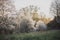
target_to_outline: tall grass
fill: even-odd
[[[0,40],[60,40],[60,31],[56,30],[58,31],[49,31],[43,32],[39,32],[27,33],[23,33],[17,34],[5,35],[0,35]]]

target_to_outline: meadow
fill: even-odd
[[[60,30],[51,30],[51,31],[39,32],[26,33],[13,34],[5,35],[0,35],[0,40],[60,40]]]

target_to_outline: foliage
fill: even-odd
[[[27,18],[23,18],[19,21],[22,21],[20,23],[20,27],[19,28],[20,32],[28,32],[33,31],[33,27],[34,27],[32,22],[33,21]]]
[[[15,28],[16,27],[11,24],[11,21],[10,21],[5,17],[0,16],[0,33],[3,34],[13,33],[13,32]]]
[[[38,13],[34,12],[36,13],[31,14],[33,15],[32,18],[34,21],[38,22],[40,20],[39,17]]]
[[[50,11],[53,16],[54,16],[54,19],[50,21],[47,25],[48,25],[48,29],[53,29],[51,30],[56,29],[60,29],[60,0],[54,0],[51,5]]]
[[[13,1],[11,0],[0,0],[0,33],[4,34],[13,33],[14,29],[15,31],[15,26],[14,26],[12,21],[10,20],[9,19],[10,14],[9,16],[9,14],[15,13],[16,9],[15,11],[15,6],[13,5]]]
[[[46,31],[47,29],[47,25],[42,21],[38,21],[36,26],[36,30],[39,31]]]
[[[15,6],[13,5],[13,1],[11,0],[0,0],[0,15],[3,16],[7,16],[8,14],[15,13]]]
[[[50,11],[53,16],[56,17],[56,23],[60,23],[60,0],[54,0],[51,5]]]
[[[59,29],[60,29],[60,24],[56,22],[56,18],[55,18],[47,24],[48,28],[47,29],[52,30],[56,29],[54,30]]]

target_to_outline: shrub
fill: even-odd
[[[4,17],[0,16],[0,34],[4,34],[13,33],[13,32],[15,28],[15,26],[13,26],[9,20],[8,21],[7,17]]]
[[[27,18],[23,18],[19,21],[21,21],[20,24],[19,28],[20,32],[23,32],[21,33],[26,32],[29,33],[27,32],[32,32],[33,30],[34,24],[33,26],[32,20],[31,20]]]
[[[38,23],[37,21],[36,30],[39,31],[45,31],[47,28],[46,24],[43,23],[45,22],[40,21]]]

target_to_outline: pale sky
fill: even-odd
[[[17,10],[18,10],[25,7],[30,5],[34,5],[40,7],[40,11],[45,13],[48,18],[49,14],[49,10],[52,0],[15,0],[15,5]]]

